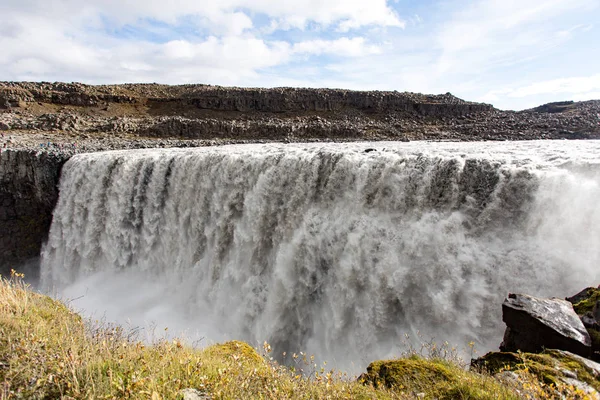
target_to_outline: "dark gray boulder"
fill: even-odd
[[[502,304],[503,320],[507,325],[500,351],[511,352],[521,351],[535,353],[548,349],[556,349],[565,350],[589,358],[591,351],[591,339],[579,317],[575,312],[571,303],[565,300],[555,298],[549,299],[543,299],[521,294],[509,294]]]

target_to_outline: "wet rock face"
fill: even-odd
[[[503,320],[507,326],[500,350],[506,352],[512,352],[521,351],[535,353],[548,349],[559,349],[568,351],[588,358],[591,353],[591,339],[583,324],[573,309],[572,305],[567,301],[559,299],[543,299],[521,294],[510,294],[503,303]]]
[[[28,151],[3,150],[0,154],[0,228],[0,255],[0,274],[5,275],[9,274],[11,268],[20,269],[39,257],[41,246],[47,235],[51,221],[53,209],[58,198],[58,191],[57,186],[62,165],[68,157],[56,154]]]

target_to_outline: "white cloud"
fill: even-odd
[[[507,103],[518,104],[518,107],[514,106],[510,107],[520,109],[531,108],[544,103],[561,100],[566,100],[581,101],[595,99],[600,99],[600,74],[593,74],[595,75],[554,79],[531,83],[520,87],[512,88],[504,88],[489,91],[477,100],[487,102],[498,105],[508,109]]]
[[[230,35],[237,36],[250,29],[253,27],[253,22],[244,12],[226,12],[218,11],[216,12],[212,12],[206,15],[199,23],[213,34],[218,35]]]
[[[594,92],[579,93],[574,95],[570,98],[570,99],[574,101],[583,101],[595,99],[595,100],[600,99],[600,91],[596,91]]]
[[[357,57],[378,52],[378,47],[367,43],[362,37],[304,41],[293,44],[281,41],[266,41],[249,34],[222,37],[210,36],[201,41],[175,40],[160,44],[141,41],[121,40],[114,38],[87,36],[74,37],[55,25],[35,17],[21,23],[32,23],[37,27],[36,31],[24,29],[14,31],[19,32],[16,37],[0,36],[0,70],[7,79],[24,80],[79,80],[93,83],[108,82],[132,82],[155,81],[171,83],[201,82],[238,85],[257,80],[258,70],[288,64],[296,55],[307,56],[326,54],[344,57]],[[91,41],[92,45],[84,42]]]
[[[484,68],[488,69],[498,66],[515,64],[560,44],[570,37],[567,35],[555,35],[551,21],[575,10],[584,10],[597,4],[592,0],[478,0],[467,7],[451,15],[437,35],[437,42],[442,54],[437,65],[441,73],[466,68]]]
[[[400,21],[383,0],[376,1],[368,7],[361,1],[310,1],[296,4],[267,0],[225,0],[218,2],[206,2],[174,0],[168,4],[155,0],[138,1],[92,0],[83,3],[73,0],[64,0],[49,2],[39,0],[7,1],[0,5],[0,72],[6,79],[27,80],[78,80],[90,82],[157,81],[176,83],[193,81],[226,84],[244,84],[244,79],[255,78],[261,69],[284,65],[297,56],[307,57],[324,54],[345,57],[357,57],[379,52],[379,48],[361,37],[307,40],[294,43],[262,39],[254,27],[249,12],[268,13],[269,18],[300,26],[308,21],[328,25],[349,24],[354,27],[371,24],[400,25]],[[171,29],[182,23],[190,24],[209,36],[203,37],[193,32],[162,43],[153,43],[145,39],[144,35],[166,37],[172,36],[178,32]],[[106,27],[117,32],[125,27],[125,35],[106,32]],[[153,20],[175,25],[156,25]]]
[[[343,37],[335,40],[314,40],[301,42],[293,44],[293,52],[317,55],[324,54],[332,54],[340,56],[356,57],[381,53],[382,49],[378,46],[366,44],[365,38],[357,37],[351,39]]]
[[[511,97],[524,97],[551,93],[556,94],[561,93],[578,94],[580,95],[600,90],[600,74],[583,77],[575,77],[563,78],[538,82],[508,92],[507,95]]]
[[[301,2],[293,1],[263,0],[225,0],[238,6],[268,15],[279,20],[281,28],[303,28],[307,22],[311,21],[326,27],[337,25],[341,30],[345,31],[369,25],[403,27],[404,23],[396,13],[390,8],[385,0],[305,0]]]
[[[567,94],[572,99],[583,99],[600,98],[600,74],[595,74],[590,76],[585,76],[562,78],[542,81],[515,88],[504,88],[490,91],[483,95],[482,100],[493,102],[503,97],[520,98],[550,94],[555,95],[560,95]]]
[[[282,27],[290,27],[302,28],[309,21],[325,26],[337,25],[344,30],[359,28],[368,25],[375,25],[403,27],[404,23],[399,17],[387,4],[386,0],[306,0],[301,2],[273,0],[222,0],[216,1],[172,0],[167,3],[161,0],[88,0],[84,2],[77,0],[57,0],[52,2],[43,0],[5,0],[0,8],[4,13],[23,12],[30,15],[35,14],[47,16],[57,20],[71,20],[88,16],[101,15],[119,25],[133,24],[141,19],[148,18],[172,24],[176,24],[179,18],[193,16],[204,19],[215,27],[225,24],[231,34],[251,27],[251,22],[248,16],[240,10],[246,10],[251,13],[260,13],[274,19]]]

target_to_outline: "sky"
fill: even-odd
[[[81,82],[91,84],[142,82],[176,84],[193,83],[253,87],[326,87],[365,90],[391,90],[430,93],[451,93],[467,100],[487,102],[499,108],[519,110],[554,101],[600,99],[600,0],[311,0],[297,1],[275,0],[0,0],[0,80]]]

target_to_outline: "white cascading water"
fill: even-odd
[[[398,353],[405,334],[465,345],[473,339],[481,351],[496,348],[502,337],[501,303],[508,291],[543,296],[565,296],[600,282],[600,141],[513,143],[389,143],[241,145],[191,149],[160,149],[80,154],[69,160],[63,169],[59,197],[48,241],[42,253],[42,286],[64,298],[75,298],[75,306],[117,322],[143,327],[151,323],[210,342],[236,338],[255,344],[267,341],[279,352],[306,351],[348,370],[358,370],[373,360]]]

